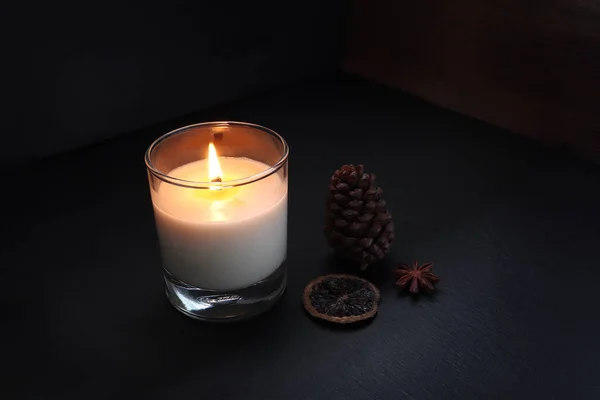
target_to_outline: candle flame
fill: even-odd
[[[209,181],[214,182],[222,182],[223,175],[216,150],[216,149],[213,143],[210,143],[208,147],[208,164],[209,162],[208,169]],[[219,189],[219,187],[211,187],[211,189]]]

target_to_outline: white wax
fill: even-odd
[[[277,269],[285,259],[287,246],[287,184],[276,173],[256,182],[229,189],[223,189],[221,193],[206,189],[192,189],[161,182],[157,191],[151,191],[164,268],[177,279],[197,287],[208,289],[229,290],[249,286],[267,277]],[[269,168],[266,164],[245,158],[220,157],[219,161],[224,175],[223,182],[253,175]],[[208,171],[208,160],[199,160],[179,167],[170,172],[170,176],[190,181],[207,181]]]

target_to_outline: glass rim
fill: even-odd
[[[147,170],[153,175],[161,180],[178,186],[190,188],[207,189],[215,186],[224,188],[240,186],[252,183],[263,179],[277,172],[286,163],[289,153],[289,146],[283,137],[276,132],[266,127],[260,125],[247,122],[235,121],[209,121],[183,126],[170,131],[162,135],[154,141],[151,144],[146,151],[144,157]],[[219,125],[227,125],[242,126],[260,130],[270,135],[279,141],[283,146],[283,151],[281,156],[275,164],[264,170],[250,176],[234,180],[222,182],[198,181],[185,180],[171,176],[167,173],[160,171],[152,162],[151,155],[158,145],[169,138],[178,134],[181,134],[190,129],[198,127],[217,126]]]

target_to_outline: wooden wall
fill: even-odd
[[[535,138],[555,146],[564,146],[596,160],[600,160],[600,0],[355,0],[348,25],[344,69],[382,83],[397,87],[437,104]]]

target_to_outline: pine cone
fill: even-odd
[[[364,270],[368,265],[381,260],[387,255],[394,237],[394,224],[385,201],[382,197],[383,190],[375,184],[375,174],[365,174],[362,165],[344,165],[334,173],[331,179],[326,205],[326,219],[324,232],[329,241],[329,245],[342,257],[357,263]]]

